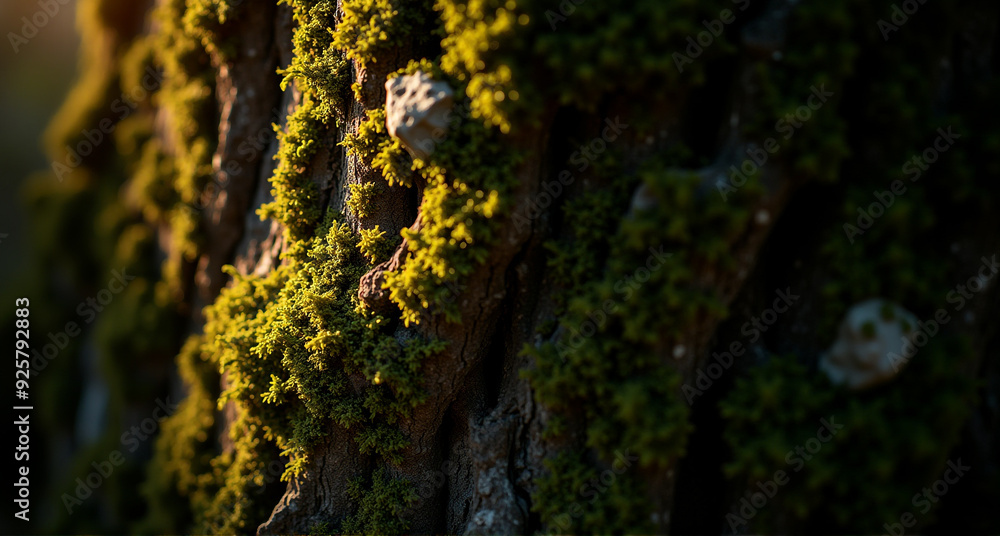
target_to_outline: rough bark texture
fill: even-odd
[[[411,533],[516,534],[581,530],[538,513],[540,482],[553,472],[545,462],[570,451],[600,474],[617,474],[617,459],[598,454],[590,440],[594,416],[630,393],[596,384],[586,405],[557,412],[541,401],[525,371],[538,367],[533,350],[570,339],[572,325],[557,326],[579,289],[560,278],[549,243],[582,241],[566,208],[592,192],[613,191],[620,178],[592,165],[554,195],[548,187],[570,163],[578,146],[600,138],[612,117],[636,124],[611,143],[619,174],[636,177],[652,160],[684,144],[695,154],[669,172],[699,178],[689,200],[665,200],[651,183],[635,179],[611,210],[614,223],[599,230],[610,236],[650,212],[664,217],[723,197],[734,173],[775,137],[774,74],[784,57],[802,54],[807,45],[790,37],[817,7],[809,2],[771,0],[744,11],[725,34],[735,51],[710,64],[703,84],[645,88],[648,106],[634,90],[608,91],[588,111],[545,95],[531,117],[495,141],[518,156],[485,258],[450,291],[460,323],[431,306],[416,324],[405,325],[385,285],[387,273],[399,271],[411,258],[412,246],[404,239],[389,258],[360,278],[357,300],[389,320],[396,342],[433,339],[447,344],[421,363],[419,388],[428,395],[396,425],[406,442],[397,464],[358,449],[356,430],[328,421],[302,472],[292,476],[269,518],[248,520],[259,534],[309,533],[325,523],[333,530],[359,509],[347,492],[350,481],[385,469],[390,478],[408,483],[415,495],[400,515]],[[886,125],[866,116],[864,100],[875,94],[864,78],[880,68],[865,57],[891,61],[895,53],[861,49],[831,63],[844,73],[798,85],[789,100],[806,103],[810,85],[828,84],[837,97],[812,112],[838,118],[815,126],[807,121],[766,164],[759,163],[750,200],[736,207],[742,223],[717,254],[690,253],[711,237],[696,236],[669,251],[691,258],[685,288],[704,290],[726,314],[705,308],[687,318],[665,302],[633,317],[661,316],[662,331],[643,334],[651,358],[679,377],[670,396],[647,401],[642,408],[683,404],[693,429],[680,453],[666,450],[626,470],[639,486],[644,525],[622,528],[666,533],[744,532],[747,524],[733,525],[726,516],[759,478],[739,469],[723,473],[740,448],[718,403],[750,384],[754,371],[789,353],[809,372],[835,336],[830,327],[851,304],[851,290],[831,297],[824,289],[853,266],[830,264],[825,236],[853,244],[876,234],[844,238],[845,213],[856,215],[851,181],[879,163],[886,178],[863,183],[884,191],[898,176],[897,153],[872,145],[907,125]],[[214,180],[201,215],[202,243],[193,273],[192,333],[200,333],[201,312],[229,282],[221,267],[231,263],[242,275],[264,277],[281,266],[290,243],[281,223],[258,218],[256,209],[275,200],[271,183],[279,147],[270,123],[287,128],[289,116],[303,103],[301,81],[281,90],[276,70],[292,64],[293,8],[266,2],[241,11],[217,37],[235,45],[212,57],[219,115],[218,142],[212,161]],[[938,229],[913,223],[935,245],[952,244],[934,260],[916,237],[900,238],[901,257],[887,254],[879,269],[899,268],[898,257],[940,265],[947,281],[963,284],[1000,245],[997,184],[975,178],[999,171],[987,129],[972,130],[980,118],[962,102],[984,88],[998,88],[1000,8],[988,3],[966,2],[948,13],[953,24],[932,39],[913,66],[935,97],[917,101],[915,116],[953,115],[965,125],[970,151],[962,181],[973,193],[953,202],[939,198],[950,179],[932,168],[921,182],[935,184],[914,203],[930,202],[947,222]],[[403,228],[418,233],[428,224],[422,180],[414,171],[412,187],[387,184],[378,168],[340,144],[385,103],[385,78],[426,54],[424,40],[409,37],[372,61],[348,60],[349,82],[357,85],[338,125],[328,124],[305,172],[319,194],[320,209],[340,213],[354,232],[379,228],[395,239]],[[975,469],[939,509],[939,525],[920,520],[930,530],[953,523],[969,530],[996,530],[997,526],[970,496],[997,497],[1000,371],[998,367],[1000,287],[990,279],[941,331],[970,342],[966,359],[954,361],[964,378],[982,382],[959,435],[939,453],[951,460],[959,455]],[[687,391],[734,341],[748,341],[746,323],[771,307],[776,287],[798,295],[793,312],[777,316],[694,400]],[[776,501],[774,518],[752,528],[768,532],[829,530],[822,518],[811,523]],[[902,300],[918,285],[858,272],[856,278],[882,278],[862,292]],[[349,208],[350,185],[375,184],[374,213],[361,218]],[[835,129],[851,155],[827,159],[832,150],[806,129],[819,126]],[[222,451],[234,449],[226,434],[238,417],[231,405],[216,422]],[[602,258],[591,280],[615,284],[613,263]],[[891,38],[921,32],[917,17],[933,17],[929,6]],[[874,19],[836,36],[880,34]],[[863,533],[883,530],[841,520],[831,526]],[[373,379],[352,373],[352,389],[360,397]],[[627,328],[611,323],[596,330],[609,341]],[[565,492],[587,512],[590,494],[572,489]],[[914,299],[919,319],[933,318],[933,305]],[[927,133],[905,148],[913,153],[935,140]],[[947,286],[926,291],[947,308]],[[516,220],[527,206],[535,210],[527,226]],[[646,51],[671,64],[671,50]],[[582,524],[599,533],[621,527]],[[608,257],[620,244],[609,244],[599,254]],[[336,2],[339,19],[345,12],[344,0]],[[849,264],[853,254],[844,253],[837,262]],[[921,71],[936,61],[940,71]],[[221,390],[230,387],[223,370]],[[664,229],[665,242],[677,238]],[[639,286],[639,294],[659,291]]]

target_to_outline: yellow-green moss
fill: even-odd
[[[376,61],[379,55],[391,51],[404,44],[404,39],[415,30],[422,27],[432,16],[429,2],[416,2],[409,4],[400,0],[345,0],[342,5],[344,16],[332,34],[335,46],[345,51],[347,57],[356,60],[363,66]]]
[[[198,524],[202,524],[201,511],[211,502],[220,484],[213,473],[212,464],[216,447],[215,412],[220,381],[218,370],[202,350],[203,336],[190,336],[176,359],[179,374],[187,389],[187,395],[179,404],[174,417],[163,422],[161,432],[156,443],[149,473],[141,491],[151,508],[149,514],[138,527],[138,532],[183,532],[195,523],[194,514],[199,516]],[[178,502],[188,503],[188,508],[178,507]]]
[[[363,160],[381,173],[390,186],[395,185],[413,186],[412,177],[413,167],[409,157],[405,153],[400,141],[389,136],[386,126],[386,114],[384,106],[367,111],[367,120],[360,123],[356,133],[346,133],[342,145],[347,148],[349,153]]]
[[[439,143],[429,162],[415,161],[414,166],[426,182],[421,203],[421,225],[417,230],[405,229],[401,233],[408,243],[408,255],[400,270],[386,273],[386,285],[393,301],[400,305],[405,323],[419,322],[419,316],[427,311],[444,314],[450,322],[460,321],[451,289],[486,259],[501,212],[507,209],[503,201],[514,179],[514,170],[520,159],[514,151],[504,148],[495,129],[487,129],[480,123],[463,117],[453,125],[448,137]]]
[[[246,9],[241,0],[187,0],[182,22],[185,30],[188,34],[199,39],[205,50],[211,54],[224,58],[232,55],[233,44],[223,40],[220,35],[223,31],[223,26],[239,16],[241,10]]]
[[[367,218],[373,215],[375,210],[374,201],[379,189],[377,183],[363,183],[361,184],[352,184],[348,185],[349,194],[346,203],[350,211],[358,218]]]
[[[295,244],[302,243],[312,237],[312,232],[318,224],[321,211],[318,205],[318,189],[305,172],[318,148],[322,133],[322,121],[317,114],[313,98],[306,94],[302,103],[288,118],[286,131],[282,131],[275,125],[279,142],[278,163],[271,181],[274,200],[257,210],[261,218],[271,218],[283,224],[287,235]]]
[[[244,277],[229,269],[235,280],[206,311],[205,341],[201,350],[225,378],[227,389],[219,395],[218,409],[234,403],[239,418],[229,428],[236,450],[213,460],[213,476],[202,473],[218,490],[208,504],[191,506],[204,520],[199,526],[223,531],[240,530],[259,517],[256,513],[263,505],[253,489],[262,485],[260,470],[280,454],[289,458],[283,480],[303,470],[315,441],[324,436],[334,423],[355,431],[358,449],[398,463],[398,452],[407,444],[393,424],[424,398],[419,375],[420,364],[429,354],[442,350],[440,342],[413,340],[401,345],[387,333],[389,322],[360,308],[357,298],[358,280],[373,265],[362,256],[359,238],[346,225],[332,221],[325,224],[305,255],[271,273],[267,278]],[[182,463],[161,451],[173,448],[174,441],[165,439],[159,446],[164,463]],[[349,375],[363,375],[371,384],[356,393]],[[197,427],[180,438],[199,434]]]
[[[284,76],[281,86],[284,90],[292,79],[297,81],[299,87],[315,108],[312,116],[324,124],[343,118],[349,101],[348,85],[350,78],[350,70],[343,51],[334,45],[334,36],[331,30],[337,23],[337,3],[326,0],[279,0],[279,4],[284,3],[292,6],[296,25],[293,36],[294,54],[291,64],[286,69],[279,69],[278,73]],[[283,162],[291,155],[277,158]],[[291,118],[288,127],[292,128]]]
[[[717,0],[712,2],[664,2],[657,0],[643,0],[631,3],[626,10],[615,4],[596,2],[551,3],[534,0],[490,0],[471,2],[463,0],[439,0],[436,5],[444,23],[442,70],[462,84],[471,104],[472,116],[505,132],[509,132],[517,116],[519,123],[531,121],[547,100],[591,109],[608,93],[638,92],[648,101],[657,99],[647,88],[671,86],[682,80],[688,83],[702,83],[705,62],[733,50],[723,35],[681,74],[670,52],[684,52],[687,39],[703,31],[702,20],[718,18],[722,9],[738,10],[733,2]]]
[[[395,249],[396,244],[385,235],[385,231],[381,231],[377,225],[375,228],[368,230],[361,229],[360,234],[359,248],[362,254],[370,263],[375,264],[381,263],[389,258]]]

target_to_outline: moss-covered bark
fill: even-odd
[[[920,526],[998,530],[989,510],[970,506],[999,499],[996,416],[999,291],[993,282],[955,308],[948,292],[998,251],[1000,8],[988,2],[925,3],[896,31],[878,24],[894,16],[891,2],[727,1],[544,2],[537,0],[284,0],[276,5],[222,0],[161,0],[143,10],[111,0],[85,0],[80,11],[85,36],[114,36],[112,50],[85,49],[87,76],[76,91],[52,129],[53,157],[104,116],[105,100],[135,86],[147,66],[164,80],[117,124],[114,137],[57,185],[41,176],[30,192],[40,217],[73,232],[69,218],[103,234],[69,252],[74,281],[86,284],[124,258],[142,277],[115,317],[93,329],[113,392],[139,406],[150,403],[127,388],[137,360],[155,359],[155,388],[164,393],[167,371],[180,371],[170,388],[186,397],[149,450],[132,460],[145,466],[142,509],[125,514],[134,498],[102,492],[99,502],[118,511],[113,528],[158,532],[369,533],[877,532],[908,509],[910,498],[960,455],[976,469]],[[925,320],[947,307],[954,317],[893,383],[859,394],[830,384],[814,366],[848,307],[873,295],[893,300]],[[447,136],[427,160],[412,159],[385,128],[385,80],[419,70],[452,86],[457,103]],[[754,516],[735,522],[744,492],[787,465],[786,456],[832,414],[845,428]],[[775,288],[797,295],[790,311],[763,326],[745,323],[772,304]],[[934,143],[940,128],[960,135],[926,170],[906,163]],[[897,178],[907,186],[870,226],[857,220]],[[112,404],[107,436],[113,444],[124,409]],[[111,32],[109,15],[129,12],[126,30]],[[51,242],[41,258],[60,252]]]

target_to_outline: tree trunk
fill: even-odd
[[[980,0],[941,4],[795,1],[635,2],[437,2],[290,1],[277,5],[157,0],[164,18],[133,39],[165,78],[156,95],[143,103],[150,131],[132,155],[112,156],[127,168],[120,203],[139,225],[155,230],[165,263],[144,276],[169,288],[178,333],[156,351],[182,351],[169,391],[189,395],[158,438],[144,493],[149,505],[143,525],[123,513],[118,525],[157,531],[255,531],[259,534],[383,532],[501,534],[593,533],[891,532],[909,511],[920,529],[999,530],[986,505],[1000,499],[997,414],[1000,293],[995,282],[1000,202],[996,89],[1000,89],[1000,7]],[[417,158],[385,131],[386,79],[420,72],[453,88],[455,106],[431,156]],[[855,344],[845,316],[868,299],[881,299],[887,327],[897,305],[920,320],[901,347],[870,322],[855,331],[893,364],[875,386],[852,389],[824,373],[837,344]],[[971,466],[929,515],[911,497],[946,474],[952,463]],[[165,202],[143,178],[155,146],[167,165]],[[115,81],[126,87],[129,58],[109,57]],[[82,166],[100,177],[120,168],[103,160]],[[364,253],[376,231],[384,231],[380,253]],[[270,462],[289,465],[280,484]],[[195,214],[188,232],[176,214]],[[116,9],[114,0],[80,3]]]

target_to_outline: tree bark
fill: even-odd
[[[746,10],[725,32],[736,52],[707,62],[704,83],[661,88],[644,79],[642,92],[614,88],[585,110],[543,94],[539,113],[496,142],[519,155],[487,257],[452,290],[460,324],[431,309],[418,324],[405,325],[381,283],[410,258],[406,239],[390,258],[360,279],[360,300],[393,322],[396,342],[431,338],[448,344],[421,364],[421,388],[428,396],[397,424],[407,442],[399,464],[358,452],[354,430],[329,422],[304,471],[293,477],[268,518],[252,520],[259,534],[308,533],[324,522],[336,526],[358,508],[346,493],[352,479],[371,476],[379,469],[412,486],[416,500],[401,513],[411,533],[516,534],[571,531],[538,513],[539,482],[553,473],[546,461],[568,452],[591,463],[596,474],[618,474],[616,460],[601,456],[589,439],[593,413],[627,395],[599,385],[580,408],[557,410],[544,403],[525,371],[539,367],[532,349],[569,340],[571,328],[551,326],[567,318],[567,288],[552,261],[551,242],[583,243],[567,211],[588,194],[613,191],[616,179],[594,165],[551,193],[561,171],[574,168],[573,151],[602,136],[613,117],[636,125],[605,144],[617,155],[620,172],[637,178],[649,163],[683,144],[695,154],[670,172],[698,178],[690,204],[709,207],[751,162],[756,190],[746,205],[726,204],[743,219],[737,231],[709,228],[670,250],[690,261],[684,288],[710,296],[726,315],[699,310],[691,319],[660,303],[648,311],[626,311],[620,318],[659,316],[662,331],[644,334],[650,360],[679,377],[670,397],[648,400],[644,408],[683,404],[692,428],[683,453],[633,464],[627,475],[640,483],[648,530],[660,533],[736,532],[724,517],[755,479],[723,472],[740,447],[727,442],[731,420],[718,405],[778,355],[794,354],[804,368],[815,373],[818,360],[836,337],[835,327],[860,295],[897,299],[919,285],[870,274],[877,284],[860,283],[831,297],[825,288],[868,255],[886,255],[882,268],[899,269],[895,256],[941,266],[948,282],[963,283],[998,251],[997,186],[981,179],[997,173],[995,133],[965,102],[998,87],[1000,8],[983,2],[967,2],[948,10],[950,26],[923,41],[902,32],[918,32],[937,11],[929,3],[883,45],[875,19],[841,32],[838,20],[828,23],[843,42],[806,43],[796,37],[796,25],[815,18],[811,2],[772,0]],[[265,2],[245,9],[222,30],[236,48],[212,56],[219,116],[212,185],[206,192],[201,217],[203,244],[193,270],[190,333],[202,332],[202,311],[229,282],[221,267],[230,263],[243,275],[263,277],[280,267],[289,245],[282,224],[257,217],[256,209],[274,200],[271,183],[279,147],[270,124],[284,128],[304,98],[299,81],[281,91],[276,71],[293,63],[293,8]],[[929,98],[916,99],[911,115],[939,118],[947,113],[968,132],[962,184],[973,192],[942,199],[950,179],[931,165],[917,195],[881,209],[895,218],[913,203],[925,203],[944,222],[939,228],[911,222],[927,239],[886,230],[884,249],[843,246],[844,206],[855,215],[853,179],[884,191],[898,177],[897,155],[883,139],[906,124],[885,124],[864,102],[881,94],[872,85],[881,61],[906,63],[915,54],[905,81],[927,77]],[[425,53],[415,37],[370,62],[349,61],[350,82],[357,87],[339,125],[328,125],[306,172],[319,193],[322,211],[341,213],[354,232],[378,228],[393,236],[428,225],[423,186],[388,185],[374,165],[339,144],[386,102],[385,79]],[[962,518],[970,530],[997,530],[996,521],[959,499],[988,486],[1000,469],[997,410],[1000,290],[992,280],[971,296],[941,332],[970,341],[968,359],[956,364],[963,378],[983,382],[958,439],[940,452],[949,457],[962,453],[976,469],[962,489],[945,499],[936,529]],[[783,140],[775,130],[774,99],[796,67],[785,68],[787,58],[814,53],[811,47],[850,48],[827,83],[835,96],[813,111],[847,146],[831,147],[806,118]],[[652,183],[637,179],[606,216],[614,222],[600,231],[615,234],[649,212],[682,220],[685,200],[666,200]],[[794,309],[755,331],[745,326],[772,305],[775,287],[798,295]],[[693,401],[687,390],[737,341],[745,350]],[[757,530],[823,532],[822,521],[799,520],[776,503],[777,520]],[[361,218],[348,207],[349,185],[375,184],[374,213]],[[613,243],[590,280],[615,283]],[[222,450],[234,449],[226,434],[237,417],[231,406],[218,416]],[[626,340],[624,324],[598,325],[601,340]],[[717,238],[725,244],[716,256],[697,249]],[[930,245],[954,244],[934,260],[925,259]],[[914,299],[919,318],[933,318],[934,307]],[[829,525],[868,533],[882,528],[847,524]],[[835,395],[869,401],[875,396],[841,390]],[[528,206],[535,212],[526,227],[515,220]],[[586,513],[589,495],[569,490]],[[888,216],[872,225],[907,228]],[[677,61],[665,50],[648,52],[665,62]],[[933,288],[944,308],[949,288]],[[935,140],[922,135],[914,151]],[[809,91],[790,98],[811,103]],[[849,252],[831,261],[830,249]],[[890,8],[864,12],[891,16]],[[674,334],[677,318],[689,320]],[[677,238],[662,228],[665,243]],[[895,49],[891,38],[909,43]],[[639,286],[638,294],[660,292]]]

